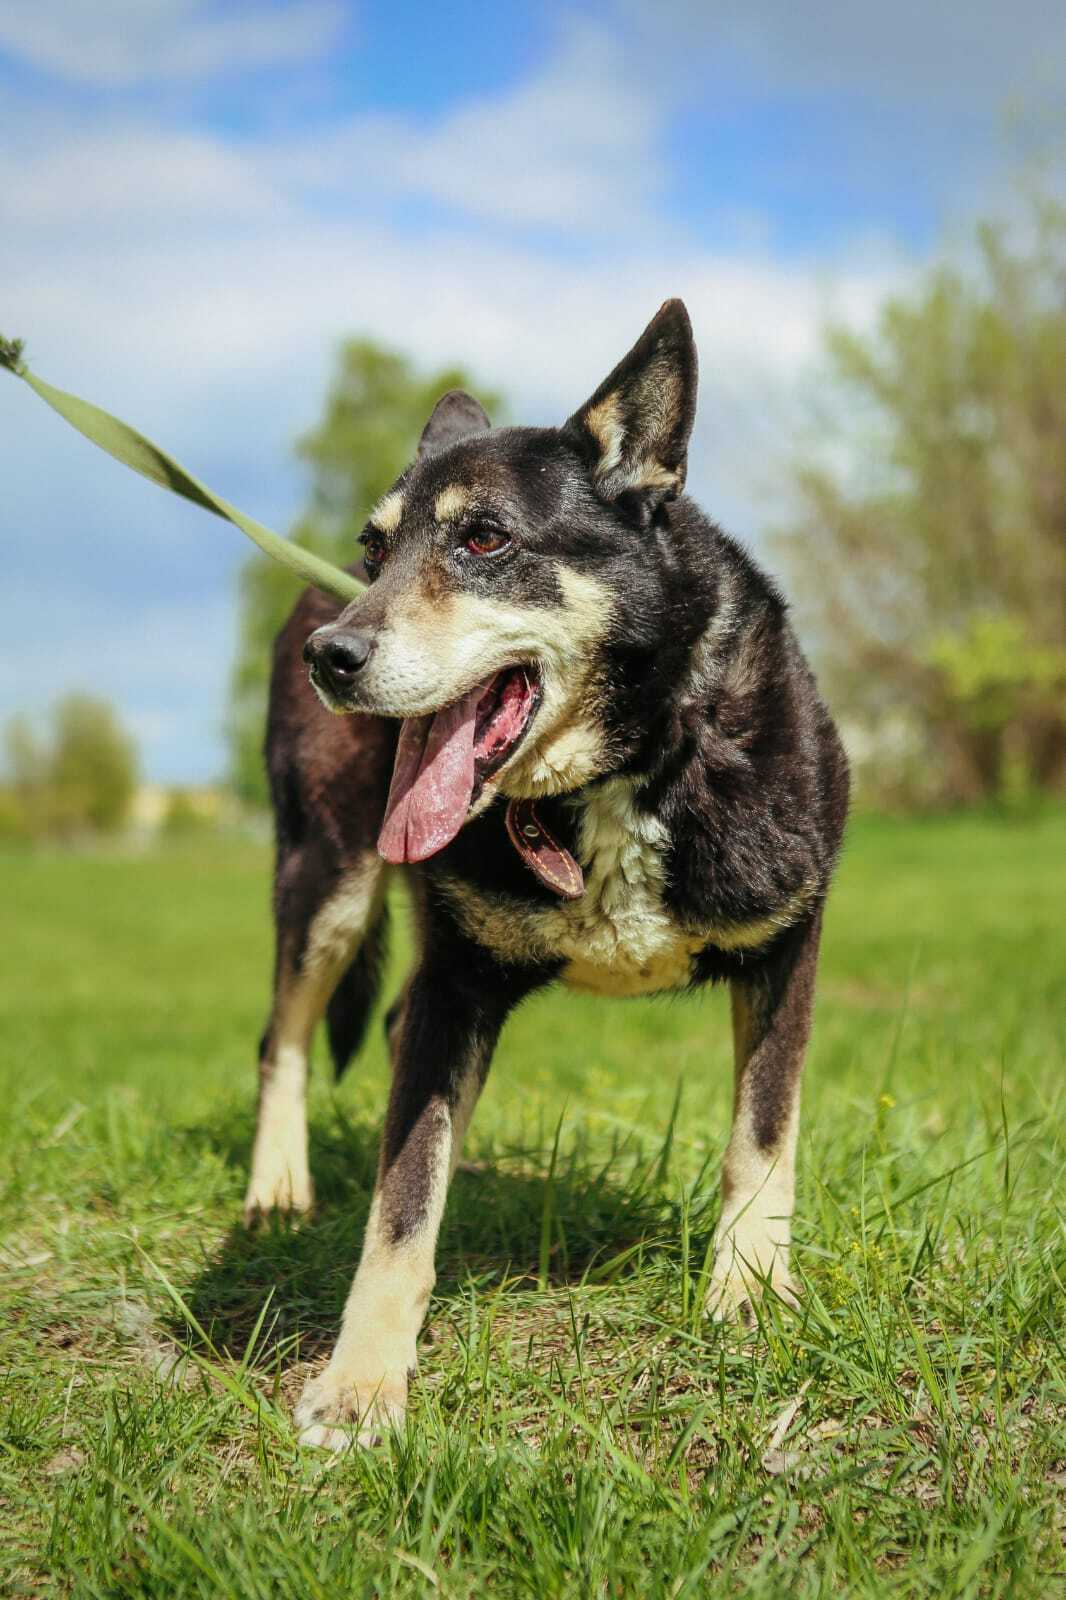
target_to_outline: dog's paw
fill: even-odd
[[[294,1419],[301,1445],[343,1452],[354,1445],[369,1446],[380,1443],[386,1430],[402,1427],[406,1411],[408,1382],[406,1375],[386,1374],[377,1381],[357,1380],[327,1367],[319,1376],[307,1382],[294,1410]]]
[[[799,1305],[799,1289],[789,1270],[787,1257],[779,1251],[770,1257],[770,1267],[760,1265],[763,1258],[756,1249],[747,1254],[740,1243],[730,1239],[721,1245],[717,1252],[704,1304],[705,1313],[717,1322],[751,1324],[754,1316],[753,1307],[756,1302],[767,1297],[768,1292],[779,1301],[795,1310]]]
[[[314,1203],[313,1187],[308,1174],[294,1176],[288,1168],[277,1174],[253,1174],[246,1192],[243,1209],[243,1219],[246,1227],[252,1228],[260,1225],[273,1215],[296,1218],[307,1215],[312,1211]]]

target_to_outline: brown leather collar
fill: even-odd
[[[538,816],[532,799],[510,800],[506,812],[506,826],[512,842],[524,862],[543,884],[567,900],[580,899],[585,887],[581,867],[570,852],[555,839]]]

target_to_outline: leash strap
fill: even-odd
[[[574,900],[582,896],[585,887],[582,869],[572,854],[555,839],[538,816],[532,799],[510,800],[505,816],[509,836],[518,853],[526,865],[543,884],[565,899]]]
[[[138,431],[97,406],[40,380],[22,361],[23,341],[0,338],[0,365],[27,383],[49,406],[92,443],[140,475],[231,523],[296,577],[347,603],[363,592],[364,585],[352,575],[266,528],[224,500]],[[584,892],[583,870],[570,852],[558,842],[541,821],[531,800],[510,801],[505,814],[509,837],[526,865],[542,883],[564,899],[578,899]]]
[[[0,336],[0,365],[25,381],[48,405],[91,442],[140,475],[233,524],[267,554],[302,580],[346,603],[362,593],[365,586],[351,574],[266,528],[222,499],[145,436],[101,408],[54,387],[35,376],[22,360],[23,343]]]

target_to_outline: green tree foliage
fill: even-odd
[[[292,531],[293,539],[341,565],[350,565],[359,554],[356,541],[370,509],[411,460],[420,433],[437,399],[450,388],[472,388],[469,378],[459,367],[422,375],[403,356],[363,339],[344,342],[319,424],[297,442],[297,454],[311,469],[309,504]],[[228,727],[233,785],[243,800],[262,804],[266,797],[262,757],[262,741],[273,639],[291,610],[298,592],[289,573],[258,555],[248,560],[241,575],[239,643],[232,681],[232,710]],[[479,396],[491,416],[498,416],[499,396],[481,390]]]
[[[1066,784],[1066,210],[1037,199],[1023,228],[981,227],[976,261],[934,269],[912,295],[888,301],[873,337],[835,329],[828,332],[828,401],[820,448],[794,471],[799,514],[778,540],[793,586],[809,615],[834,705],[858,733],[869,735],[868,776],[879,799],[967,802]]]
[[[10,783],[4,795],[3,828],[6,833],[30,837],[69,837],[89,832],[112,833],[126,821],[137,782],[138,766],[135,746],[108,702],[80,694],[71,694],[55,705],[50,736],[39,736],[24,717],[11,718],[4,733]]]

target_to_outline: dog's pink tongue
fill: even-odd
[[[432,716],[405,719],[402,723],[386,810],[376,847],[386,861],[396,864],[425,860],[444,847],[458,833],[467,815],[474,787],[474,741],[477,706],[484,691],[484,684],[450,707]]]

